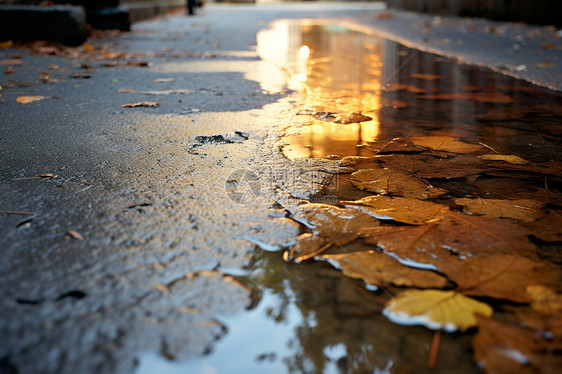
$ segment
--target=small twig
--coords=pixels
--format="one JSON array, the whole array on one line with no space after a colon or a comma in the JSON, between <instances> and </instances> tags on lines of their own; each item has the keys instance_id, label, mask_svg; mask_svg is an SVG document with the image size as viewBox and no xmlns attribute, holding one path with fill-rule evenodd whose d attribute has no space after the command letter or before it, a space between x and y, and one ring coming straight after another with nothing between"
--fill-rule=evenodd
<instances>
[{"instance_id":1,"label":"small twig","mask_svg":"<svg viewBox=\"0 0 562 374\"><path fill-rule=\"evenodd\" d=\"M537 131L539 130L535 130L537 135L539 138L541 142L542 143L544 144L545 142L543 138L539 132Z\"/></svg>"},{"instance_id":2,"label":"small twig","mask_svg":"<svg viewBox=\"0 0 562 374\"><path fill-rule=\"evenodd\" d=\"M13 178L12 181L26 180L37 179L41 179L41 177L35 176L33 177L27 177Z\"/></svg>"},{"instance_id":3,"label":"small twig","mask_svg":"<svg viewBox=\"0 0 562 374\"><path fill-rule=\"evenodd\" d=\"M491 146L484 144L486 143L480 142L479 143L479 144L489 149L497 154L501 154L501 153L497 151L493 148Z\"/></svg>"},{"instance_id":4,"label":"small twig","mask_svg":"<svg viewBox=\"0 0 562 374\"><path fill-rule=\"evenodd\" d=\"M430 369L434 369L436 367L436 363L440 344L441 338L441 330L436 330L434 333L430 349L428 362L426 366Z\"/></svg>"},{"instance_id":5,"label":"small twig","mask_svg":"<svg viewBox=\"0 0 562 374\"><path fill-rule=\"evenodd\" d=\"M31 212L15 211L0 211L0 213L8 214L25 215L33 215L37 214L35 212Z\"/></svg>"}]
</instances>

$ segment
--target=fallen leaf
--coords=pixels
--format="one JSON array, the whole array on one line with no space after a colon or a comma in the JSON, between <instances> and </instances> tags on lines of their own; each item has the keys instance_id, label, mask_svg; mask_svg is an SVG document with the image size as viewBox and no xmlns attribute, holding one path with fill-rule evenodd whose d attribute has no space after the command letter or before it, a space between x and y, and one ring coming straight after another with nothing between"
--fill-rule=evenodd
<instances>
[{"instance_id":1,"label":"fallen leaf","mask_svg":"<svg viewBox=\"0 0 562 374\"><path fill-rule=\"evenodd\" d=\"M532 235L544 241L549 242L555 242L562 241L562 213L559 211L551 210L545 217L539 220L534 222L527 226L531 229Z\"/></svg>"},{"instance_id":2,"label":"fallen leaf","mask_svg":"<svg viewBox=\"0 0 562 374\"><path fill-rule=\"evenodd\" d=\"M427 290L408 290L401 293L395 298L388 302L383 312L386 317L393 322L406 325L423 325L431 329L442 329L448 332L452 332L458 330L465 330L475 326L479 323L476 318L476 313L489 317L493 314L492 308L488 305L473 299L467 297L460 293L453 291Z\"/></svg>"},{"instance_id":3,"label":"fallen leaf","mask_svg":"<svg viewBox=\"0 0 562 374\"><path fill-rule=\"evenodd\" d=\"M12 39L7 41L3 42L0 42L0 48L8 48L12 47L13 43Z\"/></svg>"},{"instance_id":4,"label":"fallen leaf","mask_svg":"<svg viewBox=\"0 0 562 374\"><path fill-rule=\"evenodd\" d=\"M316 235L309 233L305 233L297 237L297 243L290 249L284 253L283 257L285 261L301 262L309 259L323 252L333 245L331 241Z\"/></svg>"},{"instance_id":5,"label":"fallen leaf","mask_svg":"<svg viewBox=\"0 0 562 374\"><path fill-rule=\"evenodd\" d=\"M513 312L516 322L521 326L537 330L538 335L548 338L562 339L562 319L560 314L547 315L538 313L530 307L524 307L517 305L519 306L505 306L504 310Z\"/></svg>"},{"instance_id":6,"label":"fallen leaf","mask_svg":"<svg viewBox=\"0 0 562 374\"><path fill-rule=\"evenodd\" d=\"M391 12L386 11L377 14L376 18L380 20L384 19L388 19L392 18L392 16Z\"/></svg>"},{"instance_id":7,"label":"fallen leaf","mask_svg":"<svg viewBox=\"0 0 562 374\"><path fill-rule=\"evenodd\" d=\"M158 102L154 102L142 101L144 102L140 102L124 104L121 106L125 108L146 107L156 107L160 105L160 103Z\"/></svg>"},{"instance_id":8,"label":"fallen leaf","mask_svg":"<svg viewBox=\"0 0 562 374\"><path fill-rule=\"evenodd\" d=\"M499 161L503 161L512 164L517 164L522 165L529 164L529 161L526 160L518 156L514 155L505 155L493 154L490 154L486 155L480 155L476 157L486 160Z\"/></svg>"},{"instance_id":9,"label":"fallen leaf","mask_svg":"<svg viewBox=\"0 0 562 374\"><path fill-rule=\"evenodd\" d=\"M517 255L497 253L484 256L470 256L459 258L459 256L440 257L432 260L439 272L445 275L459 286L461 291L468 295L486 297L509 300L520 303L528 303L532 300L526 290L529 285L539 285L556 287L562 285L562 273L556 266L546 262Z\"/></svg>"},{"instance_id":10,"label":"fallen leaf","mask_svg":"<svg viewBox=\"0 0 562 374\"><path fill-rule=\"evenodd\" d=\"M415 199L408 198L381 196L378 195L374 196L370 196L354 201L343 201L342 204L346 204L360 205L356 208L380 220L391 219L400 222L414 225L418 225L426 223L440 217L450 209L447 206Z\"/></svg>"},{"instance_id":11,"label":"fallen leaf","mask_svg":"<svg viewBox=\"0 0 562 374\"><path fill-rule=\"evenodd\" d=\"M94 51L94 47L90 44L86 42L85 41L82 45L82 46L86 51L90 52Z\"/></svg>"},{"instance_id":12,"label":"fallen leaf","mask_svg":"<svg viewBox=\"0 0 562 374\"><path fill-rule=\"evenodd\" d=\"M437 75L427 74L419 74L415 73L417 74L411 74L410 76L414 78L422 79L427 80L436 80L441 79L441 76Z\"/></svg>"},{"instance_id":13,"label":"fallen leaf","mask_svg":"<svg viewBox=\"0 0 562 374\"><path fill-rule=\"evenodd\" d=\"M550 67L554 65L554 63L549 61L545 61L547 62L538 63L533 65L533 67L537 68L541 68Z\"/></svg>"},{"instance_id":14,"label":"fallen leaf","mask_svg":"<svg viewBox=\"0 0 562 374\"><path fill-rule=\"evenodd\" d=\"M28 104L35 101L43 100L46 97L42 96L19 96L15 101L21 104Z\"/></svg>"},{"instance_id":15,"label":"fallen leaf","mask_svg":"<svg viewBox=\"0 0 562 374\"><path fill-rule=\"evenodd\" d=\"M145 61L129 61L124 64L127 66L144 67L148 67L149 65L149 63Z\"/></svg>"},{"instance_id":16,"label":"fallen leaf","mask_svg":"<svg viewBox=\"0 0 562 374\"><path fill-rule=\"evenodd\" d=\"M530 285L525 289L531 300L531 308L537 312L543 315L549 315L562 314L562 294L556 292L550 288L542 285Z\"/></svg>"},{"instance_id":17,"label":"fallen leaf","mask_svg":"<svg viewBox=\"0 0 562 374\"><path fill-rule=\"evenodd\" d=\"M484 166L484 163L473 155L458 155L453 157L443 158L437 158L432 156L422 155L390 155L392 156L377 157L376 159L384 164L385 168L389 169L413 174L422 178L444 178L449 179L466 177L478 175L489 169Z\"/></svg>"},{"instance_id":18,"label":"fallen leaf","mask_svg":"<svg viewBox=\"0 0 562 374\"><path fill-rule=\"evenodd\" d=\"M423 151L418 147L417 147L410 141L406 139L400 138L393 139L383 147L377 151L377 154L383 154L406 153L413 153Z\"/></svg>"},{"instance_id":19,"label":"fallen leaf","mask_svg":"<svg viewBox=\"0 0 562 374\"><path fill-rule=\"evenodd\" d=\"M156 83L160 83L171 82L175 81L175 78L160 78L152 80L152 82Z\"/></svg>"},{"instance_id":20,"label":"fallen leaf","mask_svg":"<svg viewBox=\"0 0 562 374\"><path fill-rule=\"evenodd\" d=\"M101 52L102 56L106 59L111 59L109 60L123 58L125 57L125 54L121 51L111 51L101 50Z\"/></svg>"},{"instance_id":21,"label":"fallen leaf","mask_svg":"<svg viewBox=\"0 0 562 374\"><path fill-rule=\"evenodd\" d=\"M513 102L513 100L510 96L497 92L465 92L461 93L435 94L417 96L421 99L440 100L471 100L479 102L490 103L498 103L507 104Z\"/></svg>"},{"instance_id":22,"label":"fallen leaf","mask_svg":"<svg viewBox=\"0 0 562 374\"><path fill-rule=\"evenodd\" d=\"M84 237L79 233L73 230L67 230L66 233L68 235L71 237L80 241L83 241L84 239Z\"/></svg>"},{"instance_id":23,"label":"fallen leaf","mask_svg":"<svg viewBox=\"0 0 562 374\"><path fill-rule=\"evenodd\" d=\"M548 44L544 43L540 45L541 49L549 50L553 50L556 49L555 45L553 44Z\"/></svg>"},{"instance_id":24,"label":"fallen leaf","mask_svg":"<svg viewBox=\"0 0 562 374\"><path fill-rule=\"evenodd\" d=\"M383 168L380 166L377 168L365 169L357 171L351 175L350 182L359 189L381 194L386 194L410 198L425 199L433 198L444 194L448 191L435 187L426 183L416 176L399 171L395 171Z\"/></svg>"},{"instance_id":25,"label":"fallen leaf","mask_svg":"<svg viewBox=\"0 0 562 374\"><path fill-rule=\"evenodd\" d=\"M560 340L551 342L543 338L535 331L511 325L477 315L478 325L478 331L473 340L474 360L486 373L503 374L519 373L526 374L551 374L559 373L562 362L562 356L557 353L562 349Z\"/></svg>"},{"instance_id":26,"label":"fallen leaf","mask_svg":"<svg viewBox=\"0 0 562 374\"><path fill-rule=\"evenodd\" d=\"M500 254L515 254L533 259L537 258L537 248L528 238L529 230L508 220L488 218L448 212L440 221L418 226L387 226L363 228L360 233L365 243L379 246L405 264L411 263L412 267L421 267L436 269L441 258L446 258L453 253L462 259L477 256L484 256Z\"/></svg>"},{"instance_id":27,"label":"fallen leaf","mask_svg":"<svg viewBox=\"0 0 562 374\"><path fill-rule=\"evenodd\" d=\"M13 74L15 73L15 69L14 68L10 66L10 67L7 68L4 72L4 74L8 75Z\"/></svg>"},{"instance_id":28,"label":"fallen leaf","mask_svg":"<svg viewBox=\"0 0 562 374\"><path fill-rule=\"evenodd\" d=\"M196 91L192 90L184 89L169 89L167 90L157 90L141 91L141 93L151 95L160 95L179 94L190 94Z\"/></svg>"},{"instance_id":29,"label":"fallen leaf","mask_svg":"<svg viewBox=\"0 0 562 374\"><path fill-rule=\"evenodd\" d=\"M352 112L348 113L336 116L332 122L342 124L347 124L358 123L372 120L372 117L370 117L366 116L359 112Z\"/></svg>"},{"instance_id":30,"label":"fallen leaf","mask_svg":"<svg viewBox=\"0 0 562 374\"><path fill-rule=\"evenodd\" d=\"M472 153L477 152L483 150L483 146L472 144L466 143L456 138L447 136L418 136L410 139L414 144L423 147L432 149L438 151L444 151L456 153Z\"/></svg>"},{"instance_id":31,"label":"fallen leaf","mask_svg":"<svg viewBox=\"0 0 562 374\"><path fill-rule=\"evenodd\" d=\"M313 230L315 234L334 243L335 245L342 246L347 244L354 240L358 237L360 229L364 227L371 227L379 224L378 220L370 216L355 209L349 208L341 208L326 204L309 203L299 206L297 211L293 214L292 218L296 221L303 224Z\"/></svg>"},{"instance_id":32,"label":"fallen leaf","mask_svg":"<svg viewBox=\"0 0 562 374\"><path fill-rule=\"evenodd\" d=\"M562 176L562 161L551 160L550 161L534 164L536 163L532 163L521 165L522 164L502 163L504 162L496 163L489 163L490 167L512 171L518 171L541 174L551 175L558 176Z\"/></svg>"},{"instance_id":33,"label":"fallen leaf","mask_svg":"<svg viewBox=\"0 0 562 374\"><path fill-rule=\"evenodd\" d=\"M527 222L532 222L544 216L544 213L541 209L544 204L537 201L526 199L513 200L497 199L488 199L478 198L474 199L463 198L454 200L457 205L464 206L466 211L475 214L498 218L511 218Z\"/></svg>"},{"instance_id":34,"label":"fallen leaf","mask_svg":"<svg viewBox=\"0 0 562 374\"><path fill-rule=\"evenodd\" d=\"M421 88L412 85L396 83L391 83L386 85L386 86L383 90L387 92L392 92L397 91L406 90L413 93L426 93L427 91Z\"/></svg>"},{"instance_id":35,"label":"fallen leaf","mask_svg":"<svg viewBox=\"0 0 562 374\"><path fill-rule=\"evenodd\" d=\"M123 88L121 88L117 90L119 91L117 92L122 93L136 93L139 91L135 89Z\"/></svg>"},{"instance_id":36,"label":"fallen leaf","mask_svg":"<svg viewBox=\"0 0 562 374\"><path fill-rule=\"evenodd\" d=\"M21 65L23 64L23 60L19 59L6 59L0 61L0 65Z\"/></svg>"},{"instance_id":37,"label":"fallen leaf","mask_svg":"<svg viewBox=\"0 0 562 374\"><path fill-rule=\"evenodd\" d=\"M315 256L316 260L325 260L332 264L335 268L342 270L343 274L351 278L358 279L363 279L368 286L383 286L387 284L392 284L399 286L426 288L440 288L445 287L448 283L447 279L434 272L415 269L405 266L383 253L372 251L363 251L341 254Z\"/></svg>"}]
</instances>

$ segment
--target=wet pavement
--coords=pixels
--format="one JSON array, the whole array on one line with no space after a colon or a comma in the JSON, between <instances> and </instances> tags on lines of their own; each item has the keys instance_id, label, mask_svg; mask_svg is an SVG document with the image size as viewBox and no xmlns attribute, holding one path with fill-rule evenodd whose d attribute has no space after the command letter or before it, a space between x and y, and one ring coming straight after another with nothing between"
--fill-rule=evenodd
<instances>
[{"instance_id":1,"label":"wet pavement","mask_svg":"<svg viewBox=\"0 0 562 374\"><path fill-rule=\"evenodd\" d=\"M492 72L457 64L330 21L279 21L266 30L269 22L279 18L376 19L375 8L329 6L320 11L313 7L263 7L211 7L192 20L179 15L136 24L131 34L109 35L92 42L95 54L72 59L55 55L36 57L28 50L2 49L2 59L22 59L14 73L2 76L0 135L2 147L0 210L34 212L30 215L0 214L2 245L1 367L3 372L221 372L424 372L433 333L423 327L397 326L380 313L389 295L369 291L361 281L348 279L326 262L283 262L282 251L293 247L299 234L310 231L295 218L303 201L337 204L373 194L351 184L351 173L368 167L345 156L412 155L411 137L428 135L451 136L505 155L517 155L537 165L560 159L560 95ZM439 178L431 183L450 192L439 203L466 196L522 198L542 190L558 196L559 170L519 171L522 176L505 181L513 169L500 168L480 179ZM471 334L444 334L437 372L475 372L471 349ZM558 243L540 245L541 257L558 264ZM360 240L328 253L372 249ZM437 158L436 153L414 151L416 164ZM27 104L16 104L17 96L40 95L44 99ZM146 101L159 103L156 107L125 108L121 105ZM121 61L146 61L148 66L120 66ZM125 60L109 58L111 52L131 53ZM547 204L553 211L560 201L554 199ZM457 94L454 99L434 95Z\"/></svg>"}]
</instances>

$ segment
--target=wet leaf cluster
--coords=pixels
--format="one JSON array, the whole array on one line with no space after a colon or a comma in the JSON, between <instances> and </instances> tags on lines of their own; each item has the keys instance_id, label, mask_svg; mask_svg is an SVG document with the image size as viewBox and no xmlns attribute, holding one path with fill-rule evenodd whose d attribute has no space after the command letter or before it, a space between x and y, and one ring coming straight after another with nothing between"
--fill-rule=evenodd
<instances>
[{"instance_id":1,"label":"wet leaf cluster","mask_svg":"<svg viewBox=\"0 0 562 374\"><path fill-rule=\"evenodd\" d=\"M392 295L382 314L399 324L420 324L435 330L476 332L473 340L474 360L488 372L552 372L562 364L562 358L558 353L562 343L562 277L559 248L562 231L561 193L562 163L553 160L542 163L529 161L517 155L499 154L487 144L473 144L456 137L439 134L434 136L416 136L405 139L394 139L380 149L374 157L344 157L338 164L346 170L350 188L369 193L365 197L354 200L339 200L337 205L304 202L292 211L292 219L302 224L303 231L295 245L284 253L285 260L299 262L307 260L326 261L343 272L345 276L363 281L368 289ZM473 186L472 193L460 193L453 181ZM521 183L528 185L525 189L512 188Z\"/></svg>"}]
</instances>

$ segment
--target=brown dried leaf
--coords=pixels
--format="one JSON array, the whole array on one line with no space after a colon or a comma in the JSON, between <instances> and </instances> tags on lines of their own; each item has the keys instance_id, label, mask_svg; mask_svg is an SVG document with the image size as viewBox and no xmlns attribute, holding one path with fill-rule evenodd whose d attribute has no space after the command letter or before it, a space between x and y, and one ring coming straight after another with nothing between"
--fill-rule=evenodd
<instances>
[{"instance_id":1,"label":"brown dried leaf","mask_svg":"<svg viewBox=\"0 0 562 374\"><path fill-rule=\"evenodd\" d=\"M68 235L71 237L80 241L83 241L84 239L84 237L79 233L73 230L67 230L66 233Z\"/></svg>"},{"instance_id":2,"label":"brown dried leaf","mask_svg":"<svg viewBox=\"0 0 562 374\"><path fill-rule=\"evenodd\" d=\"M123 88L121 88L117 90L119 91L117 92L122 93L136 93L139 91L135 89Z\"/></svg>"},{"instance_id":3,"label":"brown dried leaf","mask_svg":"<svg viewBox=\"0 0 562 374\"><path fill-rule=\"evenodd\" d=\"M449 211L448 207L444 205L410 198L392 197L375 195L366 197L355 201L344 201L343 203L347 204L360 205L356 207L366 213L378 219L391 219L396 221L414 225L420 225L436 219L442 217L445 212Z\"/></svg>"},{"instance_id":4,"label":"brown dried leaf","mask_svg":"<svg viewBox=\"0 0 562 374\"><path fill-rule=\"evenodd\" d=\"M160 105L160 103L158 102L152 102L145 101L141 102L124 104L121 106L125 108L146 107L156 107Z\"/></svg>"},{"instance_id":5,"label":"brown dried leaf","mask_svg":"<svg viewBox=\"0 0 562 374\"><path fill-rule=\"evenodd\" d=\"M142 67L148 67L149 65L149 63L145 61L128 61L124 64L127 66Z\"/></svg>"},{"instance_id":6,"label":"brown dried leaf","mask_svg":"<svg viewBox=\"0 0 562 374\"><path fill-rule=\"evenodd\" d=\"M541 68L550 67L554 65L554 63L550 61L545 61L545 62L534 64L533 67L537 68Z\"/></svg>"},{"instance_id":7,"label":"brown dried leaf","mask_svg":"<svg viewBox=\"0 0 562 374\"><path fill-rule=\"evenodd\" d=\"M11 40L7 40L9 41L0 42L0 48L9 48L13 45L13 41Z\"/></svg>"},{"instance_id":8,"label":"brown dried leaf","mask_svg":"<svg viewBox=\"0 0 562 374\"><path fill-rule=\"evenodd\" d=\"M460 155L449 158L438 158L422 155L391 155L393 156L379 157L376 159L383 163L386 168L413 174L422 178L445 178L449 179L466 177L479 175L488 169L483 166L483 162L471 155Z\"/></svg>"},{"instance_id":9,"label":"brown dried leaf","mask_svg":"<svg viewBox=\"0 0 562 374\"><path fill-rule=\"evenodd\" d=\"M422 99L445 100L473 100L478 102L491 103L498 103L507 104L513 102L513 100L510 96L497 92L466 92L462 93L437 94L423 95L418 97Z\"/></svg>"},{"instance_id":10,"label":"brown dried leaf","mask_svg":"<svg viewBox=\"0 0 562 374\"><path fill-rule=\"evenodd\" d=\"M297 243L290 249L283 254L284 261L290 261L301 262L309 259L323 252L333 245L331 241L316 235L309 233L303 233L297 239Z\"/></svg>"},{"instance_id":11,"label":"brown dried leaf","mask_svg":"<svg viewBox=\"0 0 562 374\"><path fill-rule=\"evenodd\" d=\"M544 241L553 242L562 241L562 213L559 211L551 210L545 217L527 226L531 229L532 235Z\"/></svg>"},{"instance_id":12,"label":"brown dried leaf","mask_svg":"<svg viewBox=\"0 0 562 374\"><path fill-rule=\"evenodd\" d=\"M448 282L447 279L433 272L415 269L402 265L397 261L382 253L373 251L365 251L331 255L323 255L315 257L315 259L328 261L335 267L342 270L343 274L349 277L357 279L363 279L368 286L383 286L386 284L392 284L399 286L426 288L441 288L446 286Z\"/></svg>"},{"instance_id":13,"label":"brown dried leaf","mask_svg":"<svg viewBox=\"0 0 562 374\"><path fill-rule=\"evenodd\" d=\"M358 237L360 229L366 227L370 227L379 225L379 221L372 217L355 209L349 208L341 208L326 204L309 203L298 207L298 211L293 214L293 219L305 225L313 230L317 235L328 240L336 245L342 246L349 243Z\"/></svg>"},{"instance_id":14,"label":"brown dried leaf","mask_svg":"<svg viewBox=\"0 0 562 374\"><path fill-rule=\"evenodd\" d=\"M361 231L361 235L366 243L380 246L387 252L392 253L404 263L410 261L417 264L416 266L436 269L436 265L441 258L445 258L452 252L458 255L462 258L470 256L483 256L501 254L516 254L530 258L536 258L537 249L528 239L529 231L525 228L506 220L481 217L448 212L441 221L420 226L394 227L389 226L366 228Z\"/></svg>"},{"instance_id":15,"label":"brown dried leaf","mask_svg":"<svg viewBox=\"0 0 562 374\"><path fill-rule=\"evenodd\" d=\"M10 68L9 66L6 70L5 69L3 73L6 75L10 75L15 73L15 69L14 68L10 66Z\"/></svg>"},{"instance_id":16,"label":"brown dried leaf","mask_svg":"<svg viewBox=\"0 0 562 374\"><path fill-rule=\"evenodd\" d=\"M562 317L562 294L556 292L550 288L540 285L531 285L527 286L526 290L531 300L531 305L532 309L539 313L543 315L551 315L560 314Z\"/></svg>"},{"instance_id":17,"label":"brown dried leaf","mask_svg":"<svg viewBox=\"0 0 562 374\"><path fill-rule=\"evenodd\" d=\"M539 335L546 337L553 337L557 339L562 339L562 319L560 314L546 315L540 314L529 307L513 306L512 307L504 306L505 310L513 311L516 320L519 325L538 330Z\"/></svg>"},{"instance_id":18,"label":"brown dried leaf","mask_svg":"<svg viewBox=\"0 0 562 374\"><path fill-rule=\"evenodd\" d=\"M493 154L490 154L486 155L480 155L476 157L486 160L499 161L503 161L512 164L517 164L522 165L529 164L529 161L526 160L518 156L514 155L505 155Z\"/></svg>"},{"instance_id":19,"label":"brown dried leaf","mask_svg":"<svg viewBox=\"0 0 562 374\"><path fill-rule=\"evenodd\" d=\"M531 163L523 165L519 164L505 163L501 162L497 163L489 163L489 166L496 168L508 170L513 170L532 173L549 175L562 176L562 162L554 160L550 160L550 161L538 164Z\"/></svg>"},{"instance_id":20,"label":"brown dried leaf","mask_svg":"<svg viewBox=\"0 0 562 374\"><path fill-rule=\"evenodd\" d=\"M392 18L392 13L387 11L376 14L378 15L375 17L380 20L384 19L388 19Z\"/></svg>"},{"instance_id":21,"label":"brown dried leaf","mask_svg":"<svg viewBox=\"0 0 562 374\"><path fill-rule=\"evenodd\" d=\"M526 290L529 285L542 285L555 287L562 284L562 273L556 266L546 262L516 255L504 254L484 256L462 257L456 256L442 257L433 261L439 271L455 282L460 288L462 292L469 295L504 299L526 304L532 300Z\"/></svg>"},{"instance_id":22,"label":"brown dried leaf","mask_svg":"<svg viewBox=\"0 0 562 374\"><path fill-rule=\"evenodd\" d=\"M363 229L360 233L363 239L366 244L376 245L384 250L385 253L396 259L403 264L409 266L422 269L438 270L433 263L435 258L446 257L451 256L450 251L447 247L448 244L440 241L439 234L436 223L428 225L412 226L383 226Z\"/></svg>"},{"instance_id":23,"label":"brown dried leaf","mask_svg":"<svg viewBox=\"0 0 562 374\"><path fill-rule=\"evenodd\" d=\"M410 198L425 199L430 199L445 194L446 190L429 185L419 178L412 174L408 174L400 171L395 171L383 168L379 165L378 168L366 169L360 170L352 174L350 181L357 188L371 192L382 194L386 194Z\"/></svg>"},{"instance_id":24,"label":"brown dried leaf","mask_svg":"<svg viewBox=\"0 0 562 374\"><path fill-rule=\"evenodd\" d=\"M556 353L562 348L559 340L551 342L542 338L534 331L510 325L481 316L477 316L478 324L478 331L473 340L474 359L477 363L486 373L503 374L519 373L524 374L557 374L562 366L562 356Z\"/></svg>"},{"instance_id":25,"label":"brown dried leaf","mask_svg":"<svg viewBox=\"0 0 562 374\"><path fill-rule=\"evenodd\" d=\"M455 203L459 205L464 206L466 211L475 214L498 218L511 218L527 222L532 222L544 216L544 213L541 209L544 204L540 202L526 199L514 200L492 199L475 198L477 199L460 198L462 199L455 199Z\"/></svg>"},{"instance_id":26,"label":"brown dried leaf","mask_svg":"<svg viewBox=\"0 0 562 374\"><path fill-rule=\"evenodd\" d=\"M418 136L410 139L416 145L423 147L432 149L438 151L443 151L457 153L472 153L477 152L483 150L483 146L472 144L466 143L457 139L457 138L446 136Z\"/></svg>"},{"instance_id":27,"label":"brown dried leaf","mask_svg":"<svg viewBox=\"0 0 562 374\"><path fill-rule=\"evenodd\" d=\"M21 65L23 64L23 60L19 59L6 59L4 60L0 60L0 65Z\"/></svg>"},{"instance_id":28,"label":"brown dried leaf","mask_svg":"<svg viewBox=\"0 0 562 374\"><path fill-rule=\"evenodd\" d=\"M27 104L31 103L35 101L39 101L44 99L46 97L42 96L19 96L18 98L17 96L16 102L22 104Z\"/></svg>"},{"instance_id":29,"label":"brown dried leaf","mask_svg":"<svg viewBox=\"0 0 562 374\"><path fill-rule=\"evenodd\" d=\"M400 138L396 138L392 140L382 148L377 151L377 154L382 154L405 153L413 153L423 151L418 147L416 147L410 140Z\"/></svg>"}]
</instances>

